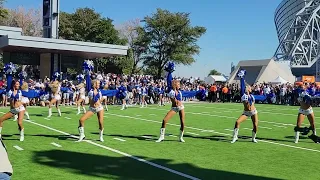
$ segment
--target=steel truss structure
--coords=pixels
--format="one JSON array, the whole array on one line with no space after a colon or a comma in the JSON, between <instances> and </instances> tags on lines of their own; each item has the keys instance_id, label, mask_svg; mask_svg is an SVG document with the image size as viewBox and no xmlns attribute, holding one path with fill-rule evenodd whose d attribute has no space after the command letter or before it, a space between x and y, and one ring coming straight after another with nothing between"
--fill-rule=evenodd
<instances>
[{"instance_id":1,"label":"steel truss structure","mask_svg":"<svg viewBox=\"0 0 320 180\"><path fill-rule=\"evenodd\" d=\"M290 27L284 38L280 43L274 55L274 60L289 60L292 68L302 68L311 67L318 60L320 56L319 52L320 46L319 42L320 38L320 0L312 0L303 8L295 15L295 18ZM317 74L320 75L320 63L316 64L319 64L319 68L317 68Z\"/></svg>"}]
</instances>

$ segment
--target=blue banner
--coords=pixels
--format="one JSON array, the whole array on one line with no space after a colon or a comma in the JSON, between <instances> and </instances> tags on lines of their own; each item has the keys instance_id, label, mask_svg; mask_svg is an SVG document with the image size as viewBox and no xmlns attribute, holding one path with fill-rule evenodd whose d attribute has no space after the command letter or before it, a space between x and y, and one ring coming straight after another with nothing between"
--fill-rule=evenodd
<instances>
[{"instance_id":1,"label":"blue banner","mask_svg":"<svg viewBox=\"0 0 320 180\"><path fill-rule=\"evenodd\" d=\"M22 95L25 97L31 98L35 98L40 97L40 91L38 90L29 89L28 91L22 91ZM183 97L188 98L196 97L197 95L200 91L181 91ZM113 97L111 96L116 96L119 91L117 90L101 90L102 95L104 96ZM0 89L0 94L6 93L4 89ZM201 90L201 95L203 98L203 93Z\"/></svg>"}]
</instances>

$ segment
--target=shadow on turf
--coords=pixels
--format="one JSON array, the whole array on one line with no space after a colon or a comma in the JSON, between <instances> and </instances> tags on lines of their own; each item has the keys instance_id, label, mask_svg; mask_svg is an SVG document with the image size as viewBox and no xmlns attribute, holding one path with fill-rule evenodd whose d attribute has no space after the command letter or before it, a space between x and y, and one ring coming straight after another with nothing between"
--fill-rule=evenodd
<instances>
[{"instance_id":1,"label":"shadow on turf","mask_svg":"<svg viewBox=\"0 0 320 180\"><path fill-rule=\"evenodd\" d=\"M185 179L180 176L169 173L164 173L165 171L137 161L127 157L113 157L94 154L76 152L61 150L49 150L47 151L38 151L34 152L33 161L38 164L55 168L59 168L65 171L66 169L70 170L69 173L73 173L77 175L81 174L89 177L108 178L111 176L117 176L116 179L181 179ZM141 159L146 159L151 162L179 171L189 174L202 179L222 179L226 180L231 179L237 179L254 180L259 179L266 180L270 180L275 178L269 178L224 171L201 168L188 163L184 163L176 164L171 161L173 160L165 159L152 159L140 156ZM69 176L65 178L73 178ZM61 174L56 174L56 175L61 176ZM50 175L55 176L55 174Z\"/></svg>"}]
</instances>

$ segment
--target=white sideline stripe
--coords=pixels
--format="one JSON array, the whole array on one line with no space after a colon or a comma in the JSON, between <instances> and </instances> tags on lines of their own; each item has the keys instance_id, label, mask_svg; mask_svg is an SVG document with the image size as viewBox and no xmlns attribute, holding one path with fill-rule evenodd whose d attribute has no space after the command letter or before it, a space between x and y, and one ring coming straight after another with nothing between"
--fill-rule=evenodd
<instances>
[{"instance_id":1,"label":"white sideline stripe","mask_svg":"<svg viewBox=\"0 0 320 180\"><path fill-rule=\"evenodd\" d=\"M2 114L6 114L4 112L0 112Z\"/></svg>"},{"instance_id":2,"label":"white sideline stripe","mask_svg":"<svg viewBox=\"0 0 320 180\"><path fill-rule=\"evenodd\" d=\"M237 117L224 116L220 115L206 114L194 112L186 112L187 114L200 115L215 117L217 117L231 119L237 120ZM294 124L290 124L280 123L268 121L259 120L259 122L261 122L271 124L283 125L290 126L295 126ZM165 109L149 108L150 109L161 111L168 111Z\"/></svg>"},{"instance_id":3,"label":"white sideline stripe","mask_svg":"<svg viewBox=\"0 0 320 180\"><path fill-rule=\"evenodd\" d=\"M151 139L152 139L152 137L146 136L141 136L142 138Z\"/></svg>"},{"instance_id":4,"label":"white sideline stripe","mask_svg":"<svg viewBox=\"0 0 320 180\"><path fill-rule=\"evenodd\" d=\"M64 118L67 119L71 119L73 118L67 117Z\"/></svg>"},{"instance_id":5,"label":"white sideline stripe","mask_svg":"<svg viewBox=\"0 0 320 180\"><path fill-rule=\"evenodd\" d=\"M24 149L16 145L14 146L13 147L20 151L24 150Z\"/></svg>"},{"instance_id":6,"label":"white sideline stripe","mask_svg":"<svg viewBox=\"0 0 320 180\"><path fill-rule=\"evenodd\" d=\"M51 144L57 147L62 147L62 146L56 143L52 142Z\"/></svg>"},{"instance_id":7,"label":"white sideline stripe","mask_svg":"<svg viewBox=\"0 0 320 180\"><path fill-rule=\"evenodd\" d=\"M45 118L43 119L50 120L49 118Z\"/></svg>"},{"instance_id":8,"label":"white sideline stripe","mask_svg":"<svg viewBox=\"0 0 320 180\"><path fill-rule=\"evenodd\" d=\"M171 134L167 136L174 137L178 137L176 136Z\"/></svg>"},{"instance_id":9,"label":"white sideline stripe","mask_svg":"<svg viewBox=\"0 0 320 180\"><path fill-rule=\"evenodd\" d=\"M93 145L107 150L133 159L150 165L157 168L167 171L172 173L189 179L196 180L200 180L200 179L183 173L169 168L163 166L140 158L134 156L120 151L103 145L99 144L89 140L83 140L83 141ZM68 133L55 129L48 126L43 125L38 123L26 120L26 122L28 122L41 127L66 135L76 139L80 138L77 136L72 135Z\"/></svg>"},{"instance_id":10,"label":"white sideline stripe","mask_svg":"<svg viewBox=\"0 0 320 180\"><path fill-rule=\"evenodd\" d=\"M257 127L259 128L268 129L272 129L272 128L260 126Z\"/></svg>"},{"instance_id":11,"label":"white sideline stripe","mask_svg":"<svg viewBox=\"0 0 320 180\"><path fill-rule=\"evenodd\" d=\"M214 132L214 130L203 130L200 132Z\"/></svg>"},{"instance_id":12,"label":"white sideline stripe","mask_svg":"<svg viewBox=\"0 0 320 180\"><path fill-rule=\"evenodd\" d=\"M260 140L257 138L260 142L262 142L272 144L278 145L291 148L297 149L301 149L303 150L316 152L320 153L320 150L313 149L301 147L297 146L289 145L278 143L273 142L264 140ZM158 123L162 124L160 123L163 123L158 121L145 119L139 118L137 118L129 116L122 115L116 114L107 113L107 114L120 117L126 118L135 119L143 121ZM205 129L198 128L186 126L184 127L187 128L195 130L204 131ZM215 131L213 133L222 135L231 136L233 136L230 134L222 133ZM168 123L166 124L179 127L181 126L177 124ZM243 128L246 129L250 129L248 128Z\"/></svg>"},{"instance_id":13,"label":"white sideline stripe","mask_svg":"<svg viewBox=\"0 0 320 180\"><path fill-rule=\"evenodd\" d=\"M188 134L197 135L198 136L200 134L189 132L185 132Z\"/></svg>"},{"instance_id":14,"label":"white sideline stripe","mask_svg":"<svg viewBox=\"0 0 320 180\"><path fill-rule=\"evenodd\" d=\"M288 128L284 126L273 125L273 126L281 128Z\"/></svg>"},{"instance_id":15,"label":"white sideline stripe","mask_svg":"<svg viewBox=\"0 0 320 180\"><path fill-rule=\"evenodd\" d=\"M227 129L223 129L227 131L232 131L233 132L235 130Z\"/></svg>"},{"instance_id":16,"label":"white sideline stripe","mask_svg":"<svg viewBox=\"0 0 320 180\"><path fill-rule=\"evenodd\" d=\"M139 117L143 115L135 115Z\"/></svg>"},{"instance_id":17,"label":"white sideline stripe","mask_svg":"<svg viewBox=\"0 0 320 180\"><path fill-rule=\"evenodd\" d=\"M252 131L252 129L248 128L243 128L243 129Z\"/></svg>"},{"instance_id":18,"label":"white sideline stripe","mask_svg":"<svg viewBox=\"0 0 320 180\"><path fill-rule=\"evenodd\" d=\"M126 142L126 140L119 138L113 138L113 139L124 142L125 140Z\"/></svg>"}]
</instances>

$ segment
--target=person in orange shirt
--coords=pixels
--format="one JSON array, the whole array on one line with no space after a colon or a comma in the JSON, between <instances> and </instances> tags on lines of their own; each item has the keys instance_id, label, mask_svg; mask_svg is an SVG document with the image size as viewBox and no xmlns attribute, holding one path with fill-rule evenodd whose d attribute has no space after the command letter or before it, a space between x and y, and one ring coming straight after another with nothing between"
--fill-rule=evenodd
<instances>
[{"instance_id":1,"label":"person in orange shirt","mask_svg":"<svg viewBox=\"0 0 320 180\"><path fill-rule=\"evenodd\" d=\"M223 104L226 100L227 102L227 97L228 89L226 85L222 88L222 98Z\"/></svg>"},{"instance_id":2,"label":"person in orange shirt","mask_svg":"<svg viewBox=\"0 0 320 180\"><path fill-rule=\"evenodd\" d=\"M216 91L217 93L217 88L215 84L213 84L210 88L210 102L216 102L216 96L217 98Z\"/></svg>"}]
</instances>

